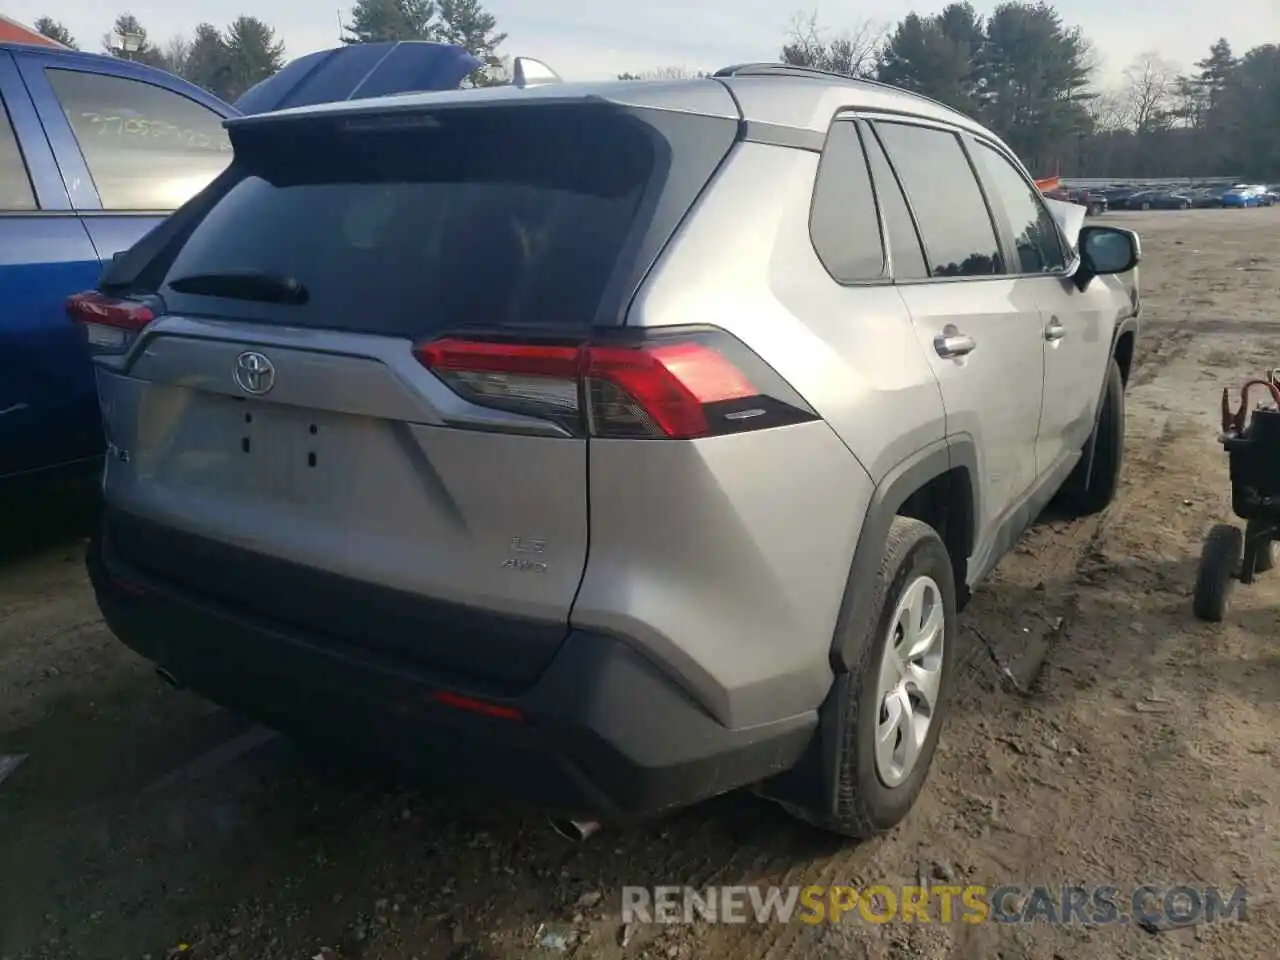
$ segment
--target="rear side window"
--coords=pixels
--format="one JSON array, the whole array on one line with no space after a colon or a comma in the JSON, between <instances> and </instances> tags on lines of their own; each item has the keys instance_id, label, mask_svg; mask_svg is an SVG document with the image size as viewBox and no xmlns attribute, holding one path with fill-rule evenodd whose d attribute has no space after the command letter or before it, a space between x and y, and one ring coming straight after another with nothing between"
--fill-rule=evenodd
<instances>
[{"instance_id":1,"label":"rear side window","mask_svg":"<svg viewBox=\"0 0 1280 960\"><path fill-rule=\"evenodd\" d=\"M920 227L930 275L934 277L972 277L997 275L1005 272L994 227L982 193L958 137L947 131L901 123L877 123L876 128L890 160L899 175Z\"/></svg>"},{"instance_id":2,"label":"rear side window","mask_svg":"<svg viewBox=\"0 0 1280 960\"><path fill-rule=\"evenodd\" d=\"M173 211L202 189L228 165L232 157L230 142L217 113L180 94L146 82L72 70L48 69L45 74L70 124L105 210Z\"/></svg>"},{"instance_id":3,"label":"rear side window","mask_svg":"<svg viewBox=\"0 0 1280 960\"><path fill-rule=\"evenodd\" d=\"M1018 258L1017 270L1025 274L1059 271L1065 268L1065 258L1056 225L1041 199L1038 191L1009 160L988 144L978 142L973 157L994 203L999 203L1010 223Z\"/></svg>"},{"instance_id":4,"label":"rear side window","mask_svg":"<svg viewBox=\"0 0 1280 960\"><path fill-rule=\"evenodd\" d=\"M23 211L34 210L37 206L31 182L7 109L0 99L0 211Z\"/></svg>"},{"instance_id":5,"label":"rear side window","mask_svg":"<svg viewBox=\"0 0 1280 960\"><path fill-rule=\"evenodd\" d=\"M446 110L416 120L334 119L248 126L235 131L238 176L173 257L160 288L171 309L224 314L246 319L415 338L465 326L579 328L593 324L614 273L635 255L643 229L663 207L657 195L680 163L679 150L634 113L600 105L540 105ZM188 281L193 277L237 275L247 271L286 279L306 289L305 303L267 303L251 290L239 295ZM732 141L734 125L726 120L724 150ZM715 124L700 137L715 140Z\"/></svg>"},{"instance_id":6,"label":"rear side window","mask_svg":"<svg viewBox=\"0 0 1280 960\"><path fill-rule=\"evenodd\" d=\"M929 274L918 234L900 185L879 143L873 135L864 139L877 195L889 242L894 280L913 280L927 278Z\"/></svg>"},{"instance_id":7,"label":"rear side window","mask_svg":"<svg viewBox=\"0 0 1280 960\"><path fill-rule=\"evenodd\" d=\"M819 168L814 193L810 225L811 238L815 249L826 268L836 280L846 283L882 279L885 275L885 260L875 198L858 129L852 121L836 121L829 131Z\"/></svg>"}]
</instances>

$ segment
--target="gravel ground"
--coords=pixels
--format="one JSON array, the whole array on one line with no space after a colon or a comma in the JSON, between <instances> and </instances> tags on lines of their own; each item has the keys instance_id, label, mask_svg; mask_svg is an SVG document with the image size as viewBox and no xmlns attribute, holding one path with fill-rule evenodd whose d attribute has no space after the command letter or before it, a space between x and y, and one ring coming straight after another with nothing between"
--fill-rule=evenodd
<instances>
[{"instance_id":1,"label":"gravel ground","mask_svg":"<svg viewBox=\"0 0 1280 960\"><path fill-rule=\"evenodd\" d=\"M1049 657L1030 698L1004 691L986 652L967 634L960 693L928 787L910 819L888 837L858 847L824 837L750 796L727 796L646 826L607 831L574 846L551 834L538 814L493 799L407 789L386 778L332 766L191 695L166 688L102 626L82 570L81 518L60 507L7 515L0 583L0 754L28 755L0 788L0 958L291 958L419 960L514 957L887 958L1040 960L1175 956L1272 958L1280 931L1276 740L1280 669L1274 644L1280 589L1274 576L1238 593L1228 624L1212 628L1191 618L1189 596L1201 540L1211 523L1230 518L1225 460L1214 439L1221 386L1280 364L1280 213L1279 209L1110 215L1144 235L1145 330L1129 396L1127 465L1120 499L1104 516L1082 523L1042 520L980 590L966 616L1017 669L1047 648ZM922 873L978 884L1247 885L1249 921L1150 931L1133 926L959 924L713 925L619 928L623 884L913 884Z\"/></svg>"}]
</instances>

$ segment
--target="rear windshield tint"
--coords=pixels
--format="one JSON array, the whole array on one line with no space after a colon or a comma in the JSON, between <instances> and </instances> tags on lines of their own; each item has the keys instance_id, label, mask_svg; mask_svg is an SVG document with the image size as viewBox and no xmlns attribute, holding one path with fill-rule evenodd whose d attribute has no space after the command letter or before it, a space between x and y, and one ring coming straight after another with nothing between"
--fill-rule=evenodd
<instances>
[{"instance_id":1,"label":"rear windshield tint","mask_svg":"<svg viewBox=\"0 0 1280 960\"><path fill-rule=\"evenodd\" d=\"M670 144L648 125L623 110L579 105L442 111L424 120L378 123L327 120L324 127L285 123L234 132L238 169L223 194L172 255L159 290L172 310L287 324L416 337L465 326L585 327L593 324L609 281L635 244L633 238L653 209L650 193L670 168ZM168 286L181 278L248 271L292 279L307 289L306 303L286 304L181 293Z\"/></svg>"}]
</instances>

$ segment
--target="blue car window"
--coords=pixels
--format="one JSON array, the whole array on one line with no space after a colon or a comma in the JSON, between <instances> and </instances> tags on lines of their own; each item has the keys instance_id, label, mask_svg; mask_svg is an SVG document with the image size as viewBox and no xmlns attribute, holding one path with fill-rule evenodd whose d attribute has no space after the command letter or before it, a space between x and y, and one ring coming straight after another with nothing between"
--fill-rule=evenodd
<instances>
[{"instance_id":1,"label":"blue car window","mask_svg":"<svg viewBox=\"0 0 1280 960\"><path fill-rule=\"evenodd\" d=\"M233 159L229 139L218 114L182 95L151 83L72 70L49 69L46 74L77 140L104 209L121 210L169 211L177 208L216 177Z\"/></svg>"}]
</instances>

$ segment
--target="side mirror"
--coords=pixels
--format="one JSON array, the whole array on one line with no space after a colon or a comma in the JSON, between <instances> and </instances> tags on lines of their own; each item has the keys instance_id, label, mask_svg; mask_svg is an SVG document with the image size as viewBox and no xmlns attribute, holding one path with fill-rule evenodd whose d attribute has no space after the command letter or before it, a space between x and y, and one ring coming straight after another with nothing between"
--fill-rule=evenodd
<instances>
[{"instance_id":1,"label":"side mirror","mask_svg":"<svg viewBox=\"0 0 1280 960\"><path fill-rule=\"evenodd\" d=\"M1126 273L1136 267L1141 259L1141 247L1138 235L1132 231L1108 226L1085 226L1080 231L1078 245L1080 261L1076 276L1077 286L1082 290L1094 277Z\"/></svg>"},{"instance_id":2,"label":"side mirror","mask_svg":"<svg viewBox=\"0 0 1280 960\"><path fill-rule=\"evenodd\" d=\"M513 62L513 85L522 88L563 82L561 77L557 73L544 63L536 59L525 57L516 57Z\"/></svg>"}]
</instances>

